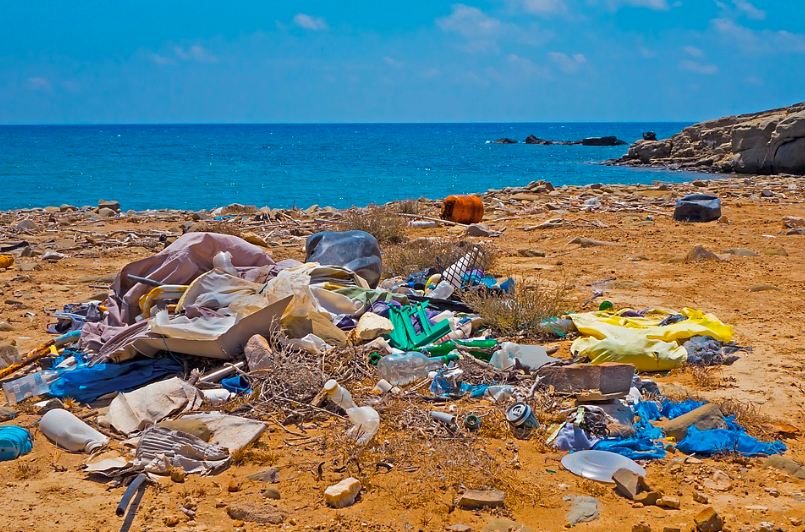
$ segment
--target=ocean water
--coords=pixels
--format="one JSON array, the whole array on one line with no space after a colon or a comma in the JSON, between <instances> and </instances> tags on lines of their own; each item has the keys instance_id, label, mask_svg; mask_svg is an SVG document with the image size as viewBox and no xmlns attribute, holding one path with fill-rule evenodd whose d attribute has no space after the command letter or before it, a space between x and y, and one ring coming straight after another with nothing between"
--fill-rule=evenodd
<instances>
[{"instance_id":1,"label":"ocean water","mask_svg":"<svg viewBox=\"0 0 805 532\"><path fill-rule=\"evenodd\" d=\"M557 186L565 184L679 182L696 178L693 173L601 166L598 162L623 155L629 146L607 147L522 145L528 134L552 140L575 140L588 137L613 135L629 143L641 138L642 132L652 130L662 139L679 131L689 123L538 123L488 124L344 124L0 126L0 210L65 204L95 205L99 199L120 200L123 210L155 208L205 209L235 203L285 208L295 205L303 208L314 204L344 207L416 197L440 198L450 194L483 192L491 188L525 185L534 180L545 179ZM503 136L520 140L520 144L504 145L486 143Z\"/></svg>"}]
</instances>

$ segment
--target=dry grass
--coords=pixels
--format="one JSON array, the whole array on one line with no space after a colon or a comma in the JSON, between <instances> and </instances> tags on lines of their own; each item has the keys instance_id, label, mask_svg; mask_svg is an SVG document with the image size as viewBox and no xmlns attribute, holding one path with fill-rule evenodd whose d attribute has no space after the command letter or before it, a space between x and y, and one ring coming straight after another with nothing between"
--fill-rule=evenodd
<instances>
[{"instance_id":1,"label":"dry grass","mask_svg":"<svg viewBox=\"0 0 805 532\"><path fill-rule=\"evenodd\" d=\"M13 473L16 480L27 480L35 477L40 472L40 468L36 466L31 463L24 462L17 463Z\"/></svg>"},{"instance_id":2,"label":"dry grass","mask_svg":"<svg viewBox=\"0 0 805 532\"><path fill-rule=\"evenodd\" d=\"M383 254L383 262L384 276L389 277L401 276L406 277L412 273L437 267L436 258L449 256L454 253L457 243L446 239L437 239L421 238L395 246L386 248Z\"/></svg>"},{"instance_id":3,"label":"dry grass","mask_svg":"<svg viewBox=\"0 0 805 532\"><path fill-rule=\"evenodd\" d=\"M221 211L223 215L249 215L258 213L259 209L253 205L244 205L235 203L225 207Z\"/></svg>"},{"instance_id":4,"label":"dry grass","mask_svg":"<svg viewBox=\"0 0 805 532\"><path fill-rule=\"evenodd\" d=\"M528 337L537 337L541 335L537 327L544 320L563 315L567 310L570 286L565 283L549 284L540 280L533 284L527 286L522 279L515 279L516 290L507 297L481 291L463 291L460 298L481 317L484 325L499 335L508 336L522 334Z\"/></svg>"},{"instance_id":5,"label":"dry grass","mask_svg":"<svg viewBox=\"0 0 805 532\"><path fill-rule=\"evenodd\" d=\"M365 208L352 208L343 212L342 222L339 226L339 230L361 230L373 235L380 244L398 244L405 241L408 224L406 218L399 216L399 211L390 206L369 205Z\"/></svg>"},{"instance_id":6,"label":"dry grass","mask_svg":"<svg viewBox=\"0 0 805 532\"><path fill-rule=\"evenodd\" d=\"M235 236L239 237L243 234L240 229L232 223L212 221L203 221L193 225L188 232L202 232L215 233Z\"/></svg>"},{"instance_id":7,"label":"dry grass","mask_svg":"<svg viewBox=\"0 0 805 532\"><path fill-rule=\"evenodd\" d=\"M413 199L406 199L392 204L394 208L396 208L397 212L407 214L420 214L422 211L422 207L419 200Z\"/></svg>"}]
</instances>

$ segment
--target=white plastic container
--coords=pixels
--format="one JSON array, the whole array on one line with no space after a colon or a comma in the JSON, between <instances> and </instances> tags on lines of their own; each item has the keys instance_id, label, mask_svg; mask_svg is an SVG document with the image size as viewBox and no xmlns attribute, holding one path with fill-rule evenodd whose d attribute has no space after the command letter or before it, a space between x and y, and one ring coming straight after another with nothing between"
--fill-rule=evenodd
<instances>
[{"instance_id":1,"label":"white plastic container","mask_svg":"<svg viewBox=\"0 0 805 532\"><path fill-rule=\"evenodd\" d=\"M427 295L432 298L443 299L448 299L453 293L455 289L451 284L446 281L440 281L438 285L429 293Z\"/></svg>"},{"instance_id":2,"label":"white plastic container","mask_svg":"<svg viewBox=\"0 0 805 532\"><path fill-rule=\"evenodd\" d=\"M212 405L217 405L222 404L227 401L235 397L237 395L223 388L215 388L213 389L209 389L201 390L204 397L204 401Z\"/></svg>"},{"instance_id":3,"label":"white plastic container","mask_svg":"<svg viewBox=\"0 0 805 532\"><path fill-rule=\"evenodd\" d=\"M371 407L366 406L350 408L346 410L347 415L354 426L350 428L347 434L352 437L356 438L358 444L363 445L367 443L372 439L379 429L380 419L379 414Z\"/></svg>"},{"instance_id":4,"label":"white plastic container","mask_svg":"<svg viewBox=\"0 0 805 532\"><path fill-rule=\"evenodd\" d=\"M40 428L47 438L61 447L74 452L84 452L91 453L108 444L108 439L103 435L69 412L63 409L54 409L47 412L40 421Z\"/></svg>"},{"instance_id":5,"label":"white plastic container","mask_svg":"<svg viewBox=\"0 0 805 532\"><path fill-rule=\"evenodd\" d=\"M333 379L329 379L324 385L324 389L328 396L328 399L343 409L348 410L356 407L358 405L355 404L349 391L343 387L339 385L337 381Z\"/></svg>"}]
</instances>

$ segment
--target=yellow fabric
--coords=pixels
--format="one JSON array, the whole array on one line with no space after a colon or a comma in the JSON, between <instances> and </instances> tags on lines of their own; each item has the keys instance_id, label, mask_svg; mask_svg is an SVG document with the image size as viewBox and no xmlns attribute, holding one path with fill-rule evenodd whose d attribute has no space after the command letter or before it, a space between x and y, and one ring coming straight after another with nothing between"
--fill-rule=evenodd
<instances>
[{"instance_id":1,"label":"yellow fabric","mask_svg":"<svg viewBox=\"0 0 805 532\"><path fill-rule=\"evenodd\" d=\"M571 349L574 354L587 357L594 364L605 362L617 362L633 364L638 371L664 371L683 365L687 358L687 352L681 344L693 336L708 335L720 341L729 342L733 336L732 327L724 324L711 314L706 314L697 310L686 308L679 312L689 319L674 324L663 326L657 325L664 319L674 313L663 309L653 309L644 313L644 317L627 317L621 316L628 308L617 312L605 311L569 315L579 332L584 336L578 339L572 344Z\"/></svg>"}]
</instances>

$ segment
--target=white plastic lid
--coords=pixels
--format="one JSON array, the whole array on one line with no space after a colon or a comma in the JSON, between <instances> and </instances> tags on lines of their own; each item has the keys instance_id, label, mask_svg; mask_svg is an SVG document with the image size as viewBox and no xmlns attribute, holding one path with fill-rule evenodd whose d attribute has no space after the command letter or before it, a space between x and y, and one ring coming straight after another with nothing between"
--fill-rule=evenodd
<instances>
[{"instance_id":1,"label":"white plastic lid","mask_svg":"<svg viewBox=\"0 0 805 532\"><path fill-rule=\"evenodd\" d=\"M335 391L338 387L339 386L336 380L332 379L329 379L324 385L324 390L329 393L331 393Z\"/></svg>"}]
</instances>

